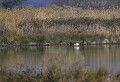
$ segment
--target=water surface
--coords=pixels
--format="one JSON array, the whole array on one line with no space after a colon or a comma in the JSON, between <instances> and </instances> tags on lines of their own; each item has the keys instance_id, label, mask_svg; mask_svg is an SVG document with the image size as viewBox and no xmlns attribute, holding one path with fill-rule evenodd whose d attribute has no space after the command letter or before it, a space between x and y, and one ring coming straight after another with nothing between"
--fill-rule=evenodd
<instances>
[{"instance_id":1,"label":"water surface","mask_svg":"<svg viewBox=\"0 0 120 82\"><path fill-rule=\"evenodd\" d=\"M28 68L32 70L35 70L35 72L39 72L41 70L45 70L50 67L54 65L58 65L61 66L62 69L66 69L66 70L71 68L72 69L83 69L89 71L96 71L100 69L101 68L113 73L116 73L120 71L120 46L118 45L106 45L102 46L82 46L78 47L68 46L59 46L43 47L35 48L37 47L21 48L14 48L0 49L0 65L7 67L8 70L10 71L19 72Z\"/></svg>"}]
</instances>

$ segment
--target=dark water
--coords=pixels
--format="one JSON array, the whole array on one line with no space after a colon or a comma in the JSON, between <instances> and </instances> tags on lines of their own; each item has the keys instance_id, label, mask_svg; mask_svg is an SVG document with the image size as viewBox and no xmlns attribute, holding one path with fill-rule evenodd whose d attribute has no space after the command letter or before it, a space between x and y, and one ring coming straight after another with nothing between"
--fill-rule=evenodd
<instances>
[{"instance_id":1,"label":"dark water","mask_svg":"<svg viewBox=\"0 0 120 82\"><path fill-rule=\"evenodd\" d=\"M115 45L109 46L110 45L105 45L103 46L79 46L81 47L65 46L43 47L37 48L33 47L25 48L14 48L4 49L0 49L0 65L7 67L8 70L11 71L18 72L22 70L24 70L28 68L32 70L36 70L34 71L37 72L41 70L45 70L51 66L54 65L58 65L62 67L64 69L70 69L68 68L77 69L82 69L90 71L96 71L101 68L113 73L115 73L120 72L120 47L119 45Z\"/></svg>"}]
</instances>

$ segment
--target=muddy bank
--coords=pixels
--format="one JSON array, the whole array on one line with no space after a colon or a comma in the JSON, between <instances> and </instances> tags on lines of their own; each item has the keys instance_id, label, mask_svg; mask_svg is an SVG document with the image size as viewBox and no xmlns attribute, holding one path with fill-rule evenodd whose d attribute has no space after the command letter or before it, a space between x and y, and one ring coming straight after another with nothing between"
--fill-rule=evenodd
<instances>
[{"instance_id":1,"label":"muddy bank","mask_svg":"<svg viewBox=\"0 0 120 82\"><path fill-rule=\"evenodd\" d=\"M27 47L31 46L32 48L32 46L36 47L49 46L75 46L76 43L80 45L77 46L86 45L119 45L120 43L120 42L116 42L116 41L111 42L107 39L105 39L101 42L93 41L84 41L70 42L67 43L63 42L56 43L50 42L52 43L45 42L41 43L35 42L31 42L23 44L0 44L0 47L22 47L27 46L25 47L29 46Z\"/></svg>"}]
</instances>

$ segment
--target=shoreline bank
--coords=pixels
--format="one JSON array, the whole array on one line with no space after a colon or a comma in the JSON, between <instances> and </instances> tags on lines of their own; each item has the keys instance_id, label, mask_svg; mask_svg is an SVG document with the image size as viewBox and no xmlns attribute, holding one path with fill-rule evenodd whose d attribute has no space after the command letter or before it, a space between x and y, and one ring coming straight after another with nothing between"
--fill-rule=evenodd
<instances>
[{"instance_id":1,"label":"shoreline bank","mask_svg":"<svg viewBox=\"0 0 120 82\"><path fill-rule=\"evenodd\" d=\"M51 46L74 46L75 43L45 43L41 44L0 44L0 47L26 47L24 46L29 47L30 45L30 47L34 46L32 47L38 47ZM120 43L93 43L95 42L89 43L85 42L83 43L79 43L78 41L79 46L77 47L82 46L89 45L87 46L91 45L89 46L93 45L97 46L108 45L120 45Z\"/></svg>"}]
</instances>

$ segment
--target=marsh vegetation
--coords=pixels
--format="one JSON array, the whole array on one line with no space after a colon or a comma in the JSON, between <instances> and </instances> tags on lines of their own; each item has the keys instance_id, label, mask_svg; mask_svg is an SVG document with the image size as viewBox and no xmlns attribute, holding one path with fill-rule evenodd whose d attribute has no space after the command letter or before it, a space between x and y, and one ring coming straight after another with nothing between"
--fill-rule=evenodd
<instances>
[{"instance_id":1,"label":"marsh vegetation","mask_svg":"<svg viewBox=\"0 0 120 82\"><path fill-rule=\"evenodd\" d=\"M91 0L51 0L46 0L43 4L39 4L45 0L38 0L39 3L34 2L36 6L38 3L38 7L34 6L35 7L25 5L24 2L33 3L28 0L1 0L0 3L0 82L120 82L120 45L95 45L98 44L120 44L120 8L119 3L120 1L116 0L104 0L106 1L93 0L94 4ZM70 45L74 45L76 44L80 46L68 46ZM47 5L53 3L57 5Z\"/></svg>"},{"instance_id":2,"label":"marsh vegetation","mask_svg":"<svg viewBox=\"0 0 120 82\"><path fill-rule=\"evenodd\" d=\"M68 70L70 71L66 70L68 71L63 70L57 66L53 66L44 73L40 72L35 75L33 75L31 70L27 69L20 74L18 73L8 72L5 70L0 70L0 82L12 82L10 81L15 82L111 82L109 81L115 82L119 82L120 80L120 75L119 73L115 75L113 75L109 73L106 70L102 69L98 70L100 71L94 72L87 72L83 70L76 70L72 71Z\"/></svg>"},{"instance_id":3,"label":"marsh vegetation","mask_svg":"<svg viewBox=\"0 0 120 82\"><path fill-rule=\"evenodd\" d=\"M28 44L32 42L36 43L38 44L43 42L56 43L61 43L68 44L76 42L81 42L85 41L89 43L89 42L93 42L100 43L105 39L108 39L110 43L119 43L120 37L120 28L119 30L120 24L120 9L104 9L100 10L94 9L85 9L71 7L67 7L49 6L51 7L41 8L34 8L30 7L22 8L13 8L12 10L8 10L1 8L0 11L0 32L1 34L0 39L1 37L0 42L2 44Z\"/></svg>"}]
</instances>

